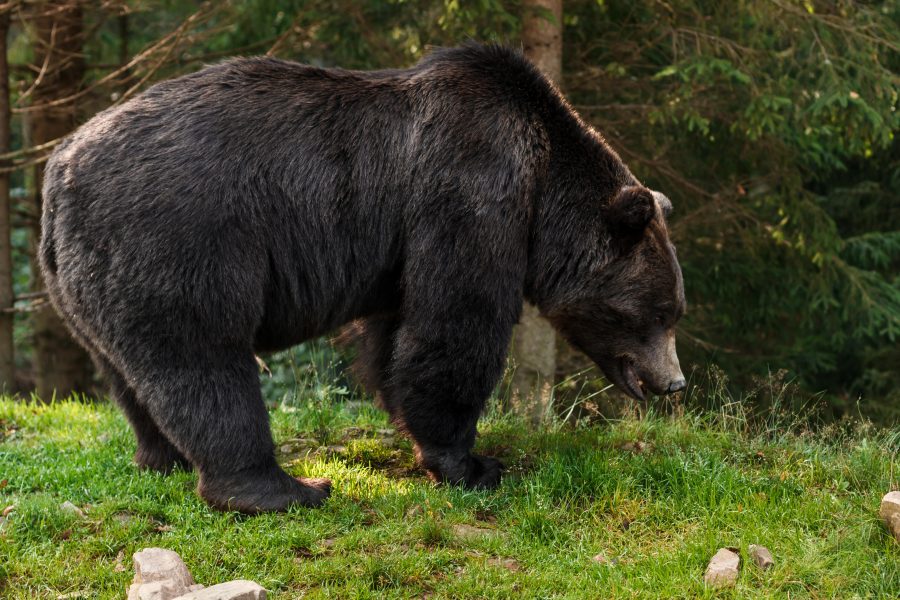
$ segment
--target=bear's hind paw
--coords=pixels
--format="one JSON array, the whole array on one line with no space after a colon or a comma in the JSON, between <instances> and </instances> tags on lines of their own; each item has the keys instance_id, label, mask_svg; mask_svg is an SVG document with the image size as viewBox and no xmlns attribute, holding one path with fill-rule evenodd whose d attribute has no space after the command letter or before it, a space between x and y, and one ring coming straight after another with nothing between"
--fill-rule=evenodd
<instances>
[{"instance_id":1,"label":"bear's hind paw","mask_svg":"<svg viewBox=\"0 0 900 600\"><path fill-rule=\"evenodd\" d=\"M192 468L191 464L170 442L166 441L153 447L146 445L140 445L134 455L134 461L140 469L155 471L164 474L168 474L178 468L189 472Z\"/></svg>"},{"instance_id":2,"label":"bear's hind paw","mask_svg":"<svg viewBox=\"0 0 900 600\"><path fill-rule=\"evenodd\" d=\"M256 514L266 512L283 512L295 506L313 508L321 506L331 493L331 481L324 478L293 478L277 467L260 472L246 471L229 476L219 477L201 474L198 490L199 494L214 508L227 511L237 511L248 514Z\"/></svg>"}]
</instances>

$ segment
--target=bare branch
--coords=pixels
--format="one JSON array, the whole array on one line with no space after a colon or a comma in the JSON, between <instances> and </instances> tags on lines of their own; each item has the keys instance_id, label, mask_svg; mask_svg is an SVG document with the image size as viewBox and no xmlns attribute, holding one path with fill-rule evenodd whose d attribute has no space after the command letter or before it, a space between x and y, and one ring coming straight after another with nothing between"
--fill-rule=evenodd
<instances>
[{"instance_id":1,"label":"bare branch","mask_svg":"<svg viewBox=\"0 0 900 600\"><path fill-rule=\"evenodd\" d=\"M55 21L52 26L50 37L50 46L44 57L43 63L37 76L32 83L32 84L24 93L20 95L17 101L17 105L21 105L33 92L43 81L48 69L54 49L56 41L56 37L58 30L57 24Z\"/></svg>"},{"instance_id":2,"label":"bare branch","mask_svg":"<svg viewBox=\"0 0 900 600\"><path fill-rule=\"evenodd\" d=\"M186 30L208 19L214 14L216 9L211 9L209 3L205 3L200 9L185 20L174 30L134 57L131 61L105 76L90 86L76 93L64 98L59 98L49 102L15 109L13 112L19 114L44 110L48 108L61 106L69 104L90 93L97 88L111 82L140 64L148 60L160 50L165 49L165 55L169 56ZM154 73L159 67L159 63L153 68Z\"/></svg>"}]
</instances>

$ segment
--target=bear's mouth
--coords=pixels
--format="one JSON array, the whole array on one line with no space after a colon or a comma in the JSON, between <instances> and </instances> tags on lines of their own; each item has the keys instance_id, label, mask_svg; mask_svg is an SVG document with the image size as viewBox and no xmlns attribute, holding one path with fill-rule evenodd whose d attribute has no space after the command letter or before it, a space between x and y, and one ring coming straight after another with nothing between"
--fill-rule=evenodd
<instances>
[{"instance_id":1,"label":"bear's mouth","mask_svg":"<svg viewBox=\"0 0 900 600\"><path fill-rule=\"evenodd\" d=\"M641 400L645 400L645 390L644 383L639 377L632 361L625 357L620 359L620 371L622 375L623 385L624 391L636 399Z\"/></svg>"}]
</instances>

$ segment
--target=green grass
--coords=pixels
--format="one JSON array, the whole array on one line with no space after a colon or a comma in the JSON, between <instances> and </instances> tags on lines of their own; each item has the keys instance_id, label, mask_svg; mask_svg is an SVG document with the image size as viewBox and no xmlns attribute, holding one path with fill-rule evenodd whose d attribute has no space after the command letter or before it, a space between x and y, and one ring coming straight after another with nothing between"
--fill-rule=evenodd
<instances>
[{"instance_id":1,"label":"green grass","mask_svg":"<svg viewBox=\"0 0 900 600\"><path fill-rule=\"evenodd\" d=\"M897 452L900 435L860 428L832 428L816 434L760 433L719 415L645 418L529 432L512 418L492 417L482 423L479 449L502 457L511 468L501 488L489 493L434 486L414 468L410 444L402 439L384 440L386 421L379 411L365 407L353 412L339 405L272 411L272 421L281 459L292 474L331 477L335 492L324 508L253 517L211 511L195 494L196 474L180 472L168 477L138 471L130 461L135 445L123 417L111 406L64 402L43 406L0 399L0 507L16 505L0 531L0 596L7 598L122 598L132 577L131 553L155 545L179 552L199 583L210 584L237 578L255 579L270 591L270 598L440 598L875 597L896 598L900 592L900 548L876 518L881 496L898 485ZM765 573L744 562L736 588L719 592L705 588L701 577L709 557L721 546L745 548L754 542L771 548L777 567ZM84 519L59 510L66 500L86 509ZM460 535L459 524L478 527L477 535ZM603 565L591 559L600 552L616 563Z\"/></svg>"}]
</instances>

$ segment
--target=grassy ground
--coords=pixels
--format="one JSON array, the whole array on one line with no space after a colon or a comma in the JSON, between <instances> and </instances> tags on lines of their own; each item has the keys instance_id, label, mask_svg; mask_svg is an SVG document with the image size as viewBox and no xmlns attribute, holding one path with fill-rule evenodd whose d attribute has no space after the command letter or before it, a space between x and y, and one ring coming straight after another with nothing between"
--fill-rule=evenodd
<instances>
[{"instance_id":1,"label":"grassy ground","mask_svg":"<svg viewBox=\"0 0 900 600\"><path fill-rule=\"evenodd\" d=\"M0 399L0 508L15 504L0 531L0 596L7 598L122 598L132 577L131 553L155 545L179 551L199 583L209 584L237 578L254 579L270 590L270 598L429 598L814 597L897 597L900 592L900 546L887 535L876 517L881 496L898 485L897 452L900 435L859 428L804 435L751 432L745 422L716 415L630 419L583 427L554 427L532 434L509 418L489 417L481 426L480 450L501 456L511 468L500 490L476 493L434 486L414 468L409 443L390 435L384 417L373 408L320 405L271 413L281 460L292 474L331 477L336 492L324 508L250 518L213 512L194 494L196 474L183 472L167 477L137 471L130 460L135 444L123 418L113 407L63 402L44 407ZM746 549L752 542L770 547L778 564L765 574L745 561L736 587L722 593L705 588L701 577L709 557L723 545ZM65 500L84 508L84 518L59 510ZM610 560L605 565L591 559L600 552Z\"/></svg>"}]
</instances>

